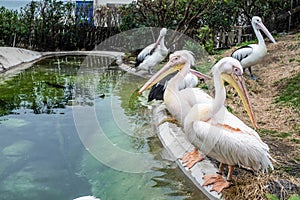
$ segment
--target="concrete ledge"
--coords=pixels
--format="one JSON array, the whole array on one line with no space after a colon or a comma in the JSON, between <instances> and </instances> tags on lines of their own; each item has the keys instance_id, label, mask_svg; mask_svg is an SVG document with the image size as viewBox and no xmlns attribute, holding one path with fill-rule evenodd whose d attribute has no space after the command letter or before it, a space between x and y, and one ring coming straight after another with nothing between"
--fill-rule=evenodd
<instances>
[{"instance_id":1,"label":"concrete ledge","mask_svg":"<svg viewBox=\"0 0 300 200\"><path fill-rule=\"evenodd\" d=\"M117 62L122 63L122 59L125 53L121 52L107 51L71 51L49 52L38 52L20 48L8 47L0 47L0 73L11 69L17 66L21 66L23 64L27 64L26 67L28 67L33 63L43 58L55 56L77 55L81 55L92 56L90 55L101 56L110 57L116 60ZM21 68L25 68L24 66Z\"/></svg>"},{"instance_id":2,"label":"concrete ledge","mask_svg":"<svg viewBox=\"0 0 300 200\"><path fill-rule=\"evenodd\" d=\"M40 59L42 56L43 55L39 52L23 49L11 47L0 47L0 73L5 71L11 68L21 64L24 63L31 62L35 60Z\"/></svg>"},{"instance_id":3,"label":"concrete ledge","mask_svg":"<svg viewBox=\"0 0 300 200\"><path fill-rule=\"evenodd\" d=\"M55 51L53 52L42 52L41 55L45 57L58 56L75 55L81 56L84 55L88 56L92 55L99 56L104 56L111 57L116 59L121 58L125 55L124 54L123 52L111 51L61 51L57 52Z\"/></svg>"}]
</instances>

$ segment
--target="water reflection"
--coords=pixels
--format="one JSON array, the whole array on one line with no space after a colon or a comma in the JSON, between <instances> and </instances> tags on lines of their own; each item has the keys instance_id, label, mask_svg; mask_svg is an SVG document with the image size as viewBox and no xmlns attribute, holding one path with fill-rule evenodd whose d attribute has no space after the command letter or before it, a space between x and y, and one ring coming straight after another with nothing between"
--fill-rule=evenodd
<instances>
[{"instance_id":1,"label":"water reflection","mask_svg":"<svg viewBox=\"0 0 300 200\"><path fill-rule=\"evenodd\" d=\"M103 199L192 199L199 196L197 190L176 167L173 162L167 159L159 141L155 135L149 116L149 111L141 106L135 91L143 81L103 64L111 62L109 58L90 57L86 59L82 57L58 57L42 60L27 70L8 78L1 75L0 95L0 199L7 200L18 199L27 200L44 199L72 199L79 196L92 194ZM152 163L151 167L146 173L128 173L116 170L94 158L82 143L78 136L74 120L74 108L92 108L95 116L109 141L117 147L131 153L143 154ZM143 160L132 162L125 157L124 159L115 159L123 165L128 166L141 165ZM94 144L99 147L102 149L99 143Z\"/></svg>"}]
</instances>

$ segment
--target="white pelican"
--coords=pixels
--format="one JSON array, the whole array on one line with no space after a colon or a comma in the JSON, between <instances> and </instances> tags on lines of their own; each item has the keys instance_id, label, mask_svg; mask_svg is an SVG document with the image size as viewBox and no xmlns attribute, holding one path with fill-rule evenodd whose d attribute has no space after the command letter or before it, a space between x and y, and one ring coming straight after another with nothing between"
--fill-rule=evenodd
<instances>
[{"instance_id":1,"label":"white pelican","mask_svg":"<svg viewBox=\"0 0 300 200\"><path fill-rule=\"evenodd\" d=\"M164 43L164 38L167 32L167 30L166 28L162 28L160 32L160 34L156 42L144 48L138 55L136 59L136 61L137 61L135 65L137 68L139 70L144 69L142 70L146 70L150 73L148 74L153 74L152 69L154 66L158 64L164 60L168 53L168 49L166 47Z\"/></svg>"},{"instance_id":2,"label":"white pelican","mask_svg":"<svg viewBox=\"0 0 300 200\"><path fill-rule=\"evenodd\" d=\"M83 197L79 197L75 199L72 200L100 200L100 199L93 196L81 196Z\"/></svg>"},{"instance_id":3,"label":"white pelican","mask_svg":"<svg viewBox=\"0 0 300 200\"><path fill-rule=\"evenodd\" d=\"M201 103L206 103L211 102L212 98L204 92L199 88L187 88L180 91L180 85L186 75L190 72L197 75L199 77L205 79L209 79L211 78L194 70L189 69L194 63L194 59L193 55L190 51L184 50L180 50L182 51L177 51L170 55L170 58L168 63L149 79L139 91L139 94L145 90L153 86L167 75L175 71L180 70L175 76L171 78L166 87L164 94L164 101L167 109L171 114L179 123L183 124L185 117L194 104ZM185 162L187 167L190 168L196 163L204 159L204 155L199 155L197 148L195 148L193 152L185 155L182 159L183 162Z\"/></svg>"},{"instance_id":4,"label":"white pelican","mask_svg":"<svg viewBox=\"0 0 300 200\"><path fill-rule=\"evenodd\" d=\"M194 106L187 115L184 122L184 131L191 143L197 147L207 155L221 162L219 170L216 175L204 175L204 185L214 184L211 189L219 193L224 189L230 187L231 183L233 170L235 165L241 166L256 171L268 171L268 168L273 169L272 159L269 153L268 145L261 140L257 132L249 127L236 117L228 112L224 105L226 97L226 92L224 82L225 81L232 85L237 91L254 126L257 127L247 93L242 75L243 71L241 64L235 59L231 57L227 57L220 60L212 69L215 88L215 99L209 103L201 103ZM227 180L224 180L222 176L224 165L228 165L228 173Z\"/></svg>"},{"instance_id":5,"label":"white pelican","mask_svg":"<svg viewBox=\"0 0 300 200\"><path fill-rule=\"evenodd\" d=\"M274 43L276 43L275 39L273 37L266 27L264 25L262 22L261 18L257 16L254 16L251 21L254 32L258 40L258 44L252 44L244 46L241 47L235 50L231 55L231 57L235 58L240 61L244 69L248 68L250 73L250 77L255 80L256 79L257 79L252 73L251 66L252 66L260 62L265 55L267 54L267 50L264 39L260 31L261 30L265 33L268 38Z\"/></svg>"},{"instance_id":6,"label":"white pelican","mask_svg":"<svg viewBox=\"0 0 300 200\"><path fill-rule=\"evenodd\" d=\"M148 102L152 101L153 100L164 100L164 98L163 98L165 90L169 81L177 72L175 72L169 75L168 75L160 81L153 86L150 91L148 97ZM183 80L180 84L179 86L179 90L181 90L187 88L191 88L196 87L199 83L197 76L198 76L196 71L195 73L195 70L190 69L190 72L185 76Z\"/></svg>"}]
</instances>

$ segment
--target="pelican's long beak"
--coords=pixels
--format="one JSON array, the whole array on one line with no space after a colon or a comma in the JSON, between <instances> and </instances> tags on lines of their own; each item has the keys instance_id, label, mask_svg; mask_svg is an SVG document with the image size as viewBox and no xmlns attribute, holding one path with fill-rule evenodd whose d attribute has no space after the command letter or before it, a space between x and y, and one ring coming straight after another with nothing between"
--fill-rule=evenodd
<instances>
[{"instance_id":1,"label":"pelican's long beak","mask_svg":"<svg viewBox=\"0 0 300 200\"><path fill-rule=\"evenodd\" d=\"M200 72L193 69L190 69L190 71L191 73L199 78L206 80L211 80L212 78L211 77Z\"/></svg>"},{"instance_id":2,"label":"pelican's long beak","mask_svg":"<svg viewBox=\"0 0 300 200\"><path fill-rule=\"evenodd\" d=\"M152 52L153 51L157 48L157 47L164 36L163 36L160 34L157 40L154 44Z\"/></svg>"},{"instance_id":3,"label":"pelican's long beak","mask_svg":"<svg viewBox=\"0 0 300 200\"><path fill-rule=\"evenodd\" d=\"M234 87L241 99L243 103L245 109L255 129L257 129L258 128L252 108L249 98L246 86L244 80L243 76L239 76L235 74L229 74L223 73L221 76L223 80L227 82Z\"/></svg>"},{"instance_id":4,"label":"pelican's long beak","mask_svg":"<svg viewBox=\"0 0 300 200\"><path fill-rule=\"evenodd\" d=\"M175 63L172 61L170 61L163 67L147 81L144 85L138 92L138 94L142 94L141 93L149 88L150 88L165 77L173 72L181 70L184 66L186 64L182 63ZM206 80L210 80L211 78L211 77L201 73L202 72L195 71L197 70L190 69L190 72L198 77L203 79Z\"/></svg>"},{"instance_id":5,"label":"pelican's long beak","mask_svg":"<svg viewBox=\"0 0 300 200\"><path fill-rule=\"evenodd\" d=\"M150 88L165 77L166 76L170 74L183 68L184 64L185 63L175 63L171 61L170 61L163 67L147 81L144 85L138 92L138 94L142 94L141 93L149 88Z\"/></svg>"},{"instance_id":6,"label":"pelican's long beak","mask_svg":"<svg viewBox=\"0 0 300 200\"><path fill-rule=\"evenodd\" d=\"M271 34L268 30L264 25L263 23L258 23L257 25L259 29L261 29L272 42L276 44L276 42L272 35Z\"/></svg>"}]
</instances>

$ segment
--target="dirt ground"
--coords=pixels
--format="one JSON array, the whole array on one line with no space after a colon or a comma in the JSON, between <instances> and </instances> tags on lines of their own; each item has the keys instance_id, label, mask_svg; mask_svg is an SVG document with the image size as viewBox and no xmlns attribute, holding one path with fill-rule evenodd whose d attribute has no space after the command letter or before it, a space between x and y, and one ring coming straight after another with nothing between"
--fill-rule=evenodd
<instances>
[{"instance_id":1,"label":"dirt ground","mask_svg":"<svg viewBox=\"0 0 300 200\"><path fill-rule=\"evenodd\" d=\"M259 195L259 192L263 193L267 192L260 187L269 187L268 193L274 193L280 199L288 199L289 194L296 193L300 193L296 186L300 187L300 143L294 141L300 141L300 110L294 108L275 103L275 99L279 96L278 87L275 83L284 78L290 78L300 73L300 33L291 35L283 35L277 38L277 44L267 43L268 55L264 58L263 62L252 67L253 74L260 78L256 81L252 81L246 74L246 82L256 118L259 127L258 131L263 141L269 145L270 149L270 154L278 162L274 164L275 168L274 172L270 175L249 176L249 173L242 170L237 174L235 180L240 186L231 188L224 193L225 199L250 199L257 199L266 198L265 195ZM249 119L235 94L235 91L228 86L227 91L229 97L226 101L227 105L232 108L234 114L236 115L252 127ZM234 49L230 49L222 54L222 56L229 56ZM252 189L257 187L254 193L249 195L249 187ZM285 133L289 133L287 137L279 137ZM250 184L244 184L245 187L242 186L244 182L249 182L250 178ZM289 187L291 190L287 190L281 186Z\"/></svg>"}]
</instances>

